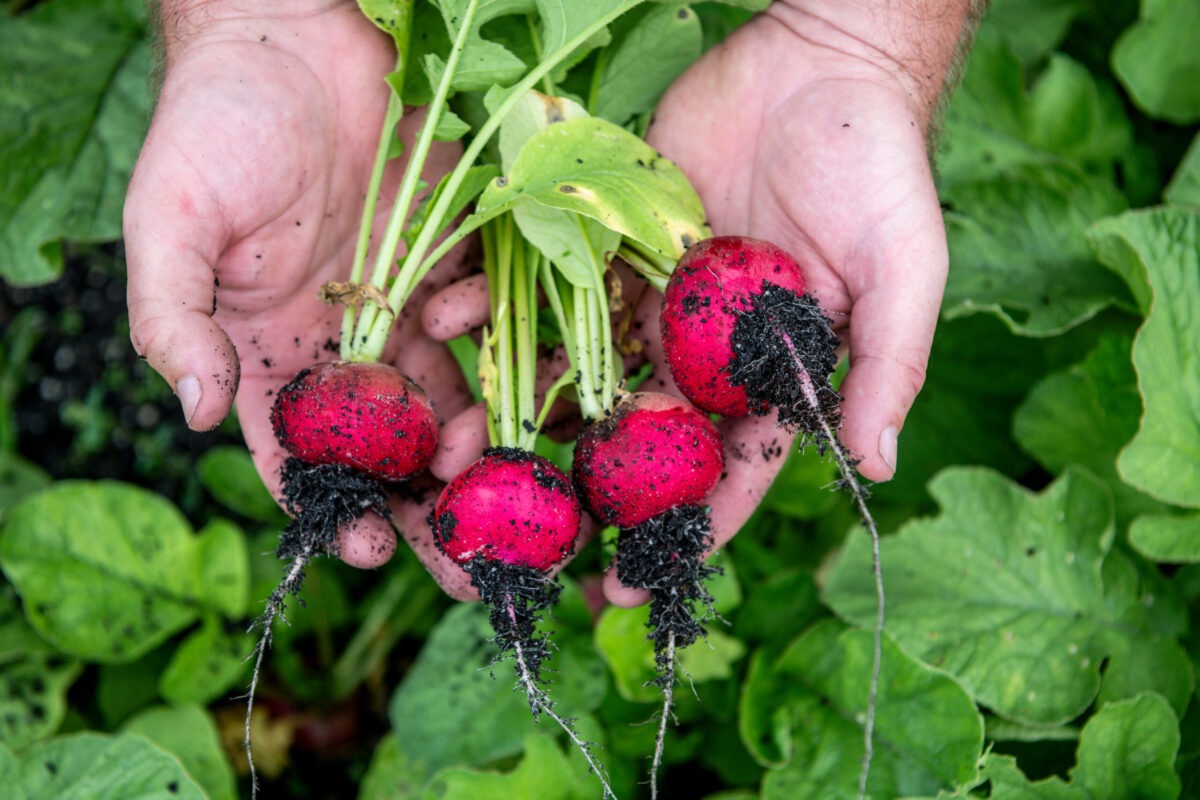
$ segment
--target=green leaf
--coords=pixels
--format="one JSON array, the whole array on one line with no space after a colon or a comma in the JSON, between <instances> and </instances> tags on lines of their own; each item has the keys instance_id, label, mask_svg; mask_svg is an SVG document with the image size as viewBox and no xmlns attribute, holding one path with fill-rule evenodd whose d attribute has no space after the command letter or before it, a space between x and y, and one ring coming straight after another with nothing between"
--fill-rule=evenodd
<instances>
[{"instance_id":1,"label":"green leaf","mask_svg":"<svg viewBox=\"0 0 1200 800\"><path fill-rule=\"evenodd\" d=\"M769 666L760 661L747 679L738 720L744 744L761 759L760 743L776 739L782 747L763 781L763 800L839 798L855 797L863 752L863 723L873 662L873 632L853 629L828 619L798 638L779 659ZM892 640L884 638L874 738L874 756L867 790L872 797L931 795L974 783L983 739L983 720L968 695L954 679L906 655Z\"/></svg>"},{"instance_id":2,"label":"green leaf","mask_svg":"<svg viewBox=\"0 0 1200 800\"><path fill-rule=\"evenodd\" d=\"M196 460L196 472L201 482L217 501L235 512L256 521L279 526L286 524L287 518L264 485L246 448L242 446L225 445L208 449Z\"/></svg>"},{"instance_id":3,"label":"green leaf","mask_svg":"<svg viewBox=\"0 0 1200 800\"><path fill-rule=\"evenodd\" d=\"M1180 516L1159 516L1144 516L1134 521L1130 529L1129 538L1131 545L1140 553L1153 561L1173 563L1200 563L1200 515Z\"/></svg>"},{"instance_id":4,"label":"green leaf","mask_svg":"<svg viewBox=\"0 0 1200 800\"><path fill-rule=\"evenodd\" d=\"M1127 279L1135 291L1147 316L1135 339L1133 358L1145 408L1138 434L1121 453L1118 466L1123 479L1161 500L1189 507L1200 507L1200 374L1195 365L1196 342L1200 341L1200 215L1172 207L1129 213L1099 223L1088 233L1102 260Z\"/></svg>"},{"instance_id":5,"label":"green leaf","mask_svg":"<svg viewBox=\"0 0 1200 800\"><path fill-rule=\"evenodd\" d=\"M82 669L77 661L58 654L36 634L20 612L11 586L0 582L0 743L15 750L19 750L54 733L62 722L67 710L66 692Z\"/></svg>"},{"instance_id":6,"label":"green leaf","mask_svg":"<svg viewBox=\"0 0 1200 800\"><path fill-rule=\"evenodd\" d=\"M1087 6L1086 0L993 0L989 5L983 25L1001 33L1016 55L1024 64L1029 65L1050 53L1064 38L1071 23Z\"/></svg>"},{"instance_id":7,"label":"green leaf","mask_svg":"<svg viewBox=\"0 0 1200 800\"><path fill-rule=\"evenodd\" d=\"M236 800L237 794L234 773L222 747L220 736L212 716L197 704L175 707L162 706L148 709L123 725L123 732L139 734L178 759L186 771L204 791L210 800Z\"/></svg>"},{"instance_id":8,"label":"green leaf","mask_svg":"<svg viewBox=\"0 0 1200 800\"><path fill-rule=\"evenodd\" d=\"M1125 155L1133 147L1133 128L1119 94L1110 84L1100 82L1081 64L1062 54L1053 54L1034 86L1024 111L1026 138L1034 146L1078 162L1111 163Z\"/></svg>"},{"instance_id":9,"label":"green leaf","mask_svg":"<svg viewBox=\"0 0 1200 800\"><path fill-rule=\"evenodd\" d=\"M486 90L495 84L507 85L519 79L527 69L524 62L500 44L483 38L479 30L490 20L508 14L527 13L533 10L533 0L480 0L471 30L466 41L451 83L452 92ZM440 8L449 38L453 41L459 31L469 0L439 0L435 4ZM436 84L445 62L439 57L432 62L427 58L424 66L432 84Z\"/></svg>"},{"instance_id":10,"label":"green leaf","mask_svg":"<svg viewBox=\"0 0 1200 800\"><path fill-rule=\"evenodd\" d=\"M205 537L195 537L177 508L151 492L121 483L64 481L14 507L0 537L0 565L21 595L29 620L41 635L63 650L88 660L116 663L135 659L191 623L204 610L228 613L245 604L245 544L225 526L213 526Z\"/></svg>"},{"instance_id":11,"label":"green leaf","mask_svg":"<svg viewBox=\"0 0 1200 800\"><path fill-rule=\"evenodd\" d=\"M507 176L493 181L480 197L476 212L480 215L527 200L587 216L665 256L677 259L688 245L707 236L701 202L682 172L635 135L600 118L568 119L549 126L526 141Z\"/></svg>"},{"instance_id":12,"label":"green leaf","mask_svg":"<svg viewBox=\"0 0 1200 800\"><path fill-rule=\"evenodd\" d=\"M366 772L361 781L357 800L394 800L398 798L416 797L426 782L425 770L415 768L406 754L400 748L394 733L389 732L381 739L374 752Z\"/></svg>"},{"instance_id":13,"label":"green leaf","mask_svg":"<svg viewBox=\"0 0 1200 800\"><path fill-rule=\"evenodd\" d=\"M988 754L983 773L992 784L991 800L1170 800L1180 796L1180 781L1173 768L1180 740L1177 718L1161 695L1147 693L1124 701L1107 704L1089 720L1081 733L1076 765L1072 771L1069 785L1056 776L1030 784L1010 756Z\"/></svg>"},{"instance_id":14,"label":"green leaf","mask_svg":"<svg viewBox=\"0 0 1200 800\"><path fill-rule=\"evenodd\" d=\"M1142 0L1140 19L1120 37L1112 51L1112 69L1136 105L1151 116L1179 124L1189 124L1200 120L1200 53L1195 46L1193 32L1200 28L1200 5L1193 0Z\"/></svg>"},{"instance_id":15,"label":"green leaf","mask_svg":"<svg viewBox=\"0 0 1200 800\"><path fill-rule=\"evenodd\" d=\"M363 14L379 28L393 38L399 50L404 53L408 45L412 23L414 0L357 0L358 5Z\"/></svg>"},{"instance_id":16,"label":"green leaf","mask_svg":"<svg viewBox=\"0 0 1200 800\"><path fill-rule=\"evenodd\" d=\"M202 626L187 636L179 645L158 679L158 689L163 698L172 704L181 705L192 703L207 705L227 694L229 690L250 675L247 660L257 639L240 629L230 632L216 615L207 615Z\"/></svg>"},{"instance_id":17,"label":"green leaf","mask_svg":"<svg viewBox=\"0 0 1200 800\"><path fill-rule=\"evenodd\" d=\"M524 737L524 755L516 767L509 773L501 774L454 768L439 773L431 782L423 797L429 800L492 800L499 797L508 800L590 800L597 796L599 786L595 777L574 766L551 739L544 735L529 734Z\"/></svg>"},{"instance_id":18,"label":"green leaf","mask_svg":"<svg viewBox=\"0 0 1200 800\"><path fill-rule=\"evenodd\" d=\"M568 98L547 95L532 89L523 95L515 104L503 121L498 132L498 143L502 171L510 171L525 143L531 138L553 124L570 119L583 119L589 116L583 106ZM501 95L489 93L486 101L491 112L503 102Z\"/></svg>"},{"instance_id":19,"label":"green leaf","mask_svg":"<svg viewBox=\"0 0 1200 800\"><path fill-rule=\"evenodd\" d=\"M439 117L437 125L433 135L435 140L445 142L457 141L469 132L472 127L449 109L444 109Z\"/></svg>"},{"instance_id":20,"label":"green leaf","mask_svg":"<svg viewBox=\"0 0 1200 800\"><path fill-rule=\"evenodd\" d=\"M61 239L85 242L109 241L120 237L124 193L146 128L150 105L147 85L152 61L143 19L130 13L136 4L87 0L60 0L37 5L30 13L6 19L0 27L0 74L7 76L0 88L0 163L4 164L4 177L0 184L0 277L20 286L53 281L62 271Z\"/></svg>"},{"instance_id":21,"label":"green leaf","mask_svg":"<svg viewBox=\"0 0 1200 800\"><path fill-rule=\"evenodd\" d=\"M0 771L6 795L14 800L51 798L62 800L205 800L205 794L194 782L177 759L138 735L128 733L110 736L88 732L60 737L33 748L18 760L0 746Z\"/></svg>"},{"instance_id":22,"label":"green leaf","mask_svg":"<svg viewBox=\"0 0 1200 800\"><path fill-rule=\"evenodd\" d=\"M1003 319L1017 334L1037 336L1056 335L1087 320L1107 306L1124 300L1124 287L1098 263L1088 247L1085 231L1097 219L1121 211L1126 203L1112 185L1072 170L1024 166L991 181L959 185L948 195L956 212L947 216L947 236L952 264L942 309L947 319L988 310Z\"/></svg>"},{"instance_id":23,"label":"green leaf","mask_svg":"<svg viewBox=\"0 0 1200 800\"><path fill-rule=\"evenodd\" d=\"M427 777L445 767L481 765L519 753L521 739L530 728L530 712L523 692L514 691L513 665L507 661L491 666L496 653L485 607L475 604L454 606L433 629L419 655L392 698L389 710L397 743L414 768ZM606 689L605 669L586 637L561 631L555 640L560 649L546 666L551 683L546 687L562 716L574 716L597 707ZM542 716L543 731L556 729L555 723Z\"/></svg>"},{"instance_id":24,"label":"green leaf","mask_svg":"<svg viewBox=\"0 0 1200 800\"><path fill-rule=\"evenodd\" d=\"M1082 465L1104 480L1113 494L1118 520L1126 521L1142 513L1163 511L1163 506L1123 482L1117 472L1116 461L1119 451L1136 433L1142 408L1131 358L1132 339L1125 333L1102 334L1096 346L1081 363L1047 376L1034 387L1013 419L1014 435L1021 447L1052 473L1059 473L1070 464Z\"/></svg>"},{"instance_id":25,"label":"green leaf","mask_svg":"<svg viewBox=\"0 0 1200 800\"><path fill-rule=\"evenodd\" d=\"M51 478L47 473L35 464L13 453L0 452L0 523L4 520L8 509L17 504L21 500L41 490L50 484Z\"/></svg>"},{"instance_id":26,"label":"green leaf","mask_svg":"<svg viewBox=\"0 0 1200 800\"><path fill-rule=\"evenodd\" d=\"M1200 211L1200 133L1192 142L1163 193L1164 199L1168 202L1176 205L1187 206L1193 210Z\"/></svg>"},{"instance_id":27,"label":"green leaf","mask_svg":"<svg viewBox=\"0 0 1200 800\"><path fill-rule=\"evenodd\" d=\"M1140 676L1138 689L1161 689L1182 712L1193 685L1190 665L1174 637L1181 632L1170 598L1143 589L1132 563L1111 547L1113 539L1111 500L1098 480L1073 467L1041 493L1035 495L988 469L958 467L941 472L929 486L942 511L936 518L913 520L882 542L881 555L888 601L887 630L910 654L959 677L975 699L1005 717L1032 725L1057 726L1076 718L1094 701L1100 689L1102 663L1107 657L1116 695L1129 687L1131 674ZM866 536L851 537L825 588L824 600L841 616L857 624L870 624L876 615L870 551Z\"/></svg>"},{"instance_id":28,"label":"green leaf","mask_svg":"<svg viewBox=\"0 0 1200 800\"><path fill-rule=\"evenodd\" d=\"M612 47L606 49L601 70L590 105L592 113L622 126L632 117L653 110L662 94L673 81L700 56L702 44L702 32L698 16L687 5L665 5L649 7ZM645 57L652 52L653 58Z\"/></svg>"}]
</instances>

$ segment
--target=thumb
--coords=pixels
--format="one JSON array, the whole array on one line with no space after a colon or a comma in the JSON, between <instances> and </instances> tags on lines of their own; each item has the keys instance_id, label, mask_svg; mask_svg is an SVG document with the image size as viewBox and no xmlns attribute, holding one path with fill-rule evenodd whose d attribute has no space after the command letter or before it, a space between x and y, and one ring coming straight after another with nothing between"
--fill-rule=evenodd
<instances>
[{"instance_id":1,"label":"thumb","mask_svg":"<svg viewBox=\"0 0 1200 800\"><path fill-rule=\"evenodd\" d=\"M217 252L203 252L203 245L214 251L221 237L218 230L209 230L201 218L186 213L187 200L164 196L169 192L147 188L149 182L162 186L168 182L146 181L136 174L130 186L125 206L124 229L128 267L128 302L131 340L136 351L168 382L179 399L189 428L207 431L221 422L231 409L240 378L240 365L236 349L225 331L212 320L217 282L214 270Z\"/></svg>"}]
</instances>

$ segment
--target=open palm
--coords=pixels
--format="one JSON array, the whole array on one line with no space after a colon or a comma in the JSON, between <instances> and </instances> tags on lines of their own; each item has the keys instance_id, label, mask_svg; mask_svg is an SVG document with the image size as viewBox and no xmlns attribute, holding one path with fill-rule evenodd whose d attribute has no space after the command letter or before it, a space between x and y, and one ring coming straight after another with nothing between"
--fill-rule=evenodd
<instances>
[{"instance_id":1,"label":"open palm","mask_svg":"<svg viewBox=\"0 0 1200 800\"><path fill-rule=\"evenodd\" d=\"M275 20L218 19L171 52L163 91L126 200L125 231L128 248L131 331L135 346L177 390L192 428L205 430L223 420L235 395L242 429L261 475L278 496L278 469L283 456L270 430L269 412L275 390L313 361L336 359L342 308L328 308L318 300L317 289L326 280L347 280L387 96L382 77L393 67L395 52L390 40L376 32L354 4L339 3L318 11ZM417 314L408 314L400 321L384 356L426 389L443 421L456 415L471 402L449 351L423 334ZM351 563L371 567L387 560L396 545L392 528L373 518L340 538L341 556ZM396 501L394 507L400 529L422 527L427 504ZM440 145L427 164L427 181L449 170L457 149ZM455 277L458 259L449 259L431 276L431 286ZM422 540L422 555L436 571L451 574L437 553ZM394 161L381 197L393 197L400 167ZM403 121L400 134L410 143L419 120L412 116Z\"/></svg>"}]
</instances>

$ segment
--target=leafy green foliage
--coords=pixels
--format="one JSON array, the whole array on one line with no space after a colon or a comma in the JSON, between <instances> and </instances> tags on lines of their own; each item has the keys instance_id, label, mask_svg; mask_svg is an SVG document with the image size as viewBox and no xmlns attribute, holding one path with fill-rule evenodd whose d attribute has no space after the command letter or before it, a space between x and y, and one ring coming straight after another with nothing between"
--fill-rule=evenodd
<instances>
[{"instance_id":1,"label":"leafy green foliage","mask_svg":"<svg viewBox=\"0 0 1200 800\"><path fill-rule=\"evenodd\" d=\"M203 800L205 794L193 781L177 759L156 747L143 737L132 734L106 736L93 733L79 733L54 739L34 748L19 759L0 746L0 775L8 797L19 800L53 797L63 800L134 800L169 797L185 800Z\"/></svg>"},{"instance_id":2,"label":"leafy green foliage","mask_svg":"<svg viewBox=\"0 0 1200 800\"><path fill-rule=\"evenodd\" d=\"M1200 7L1188 0L1142 0L1140 20L1123 34L1112 52L1113 69L1128 91L1134 102L1151 116L1182 124L1200 121L1200 57L1187 34L1200 26Z\"/></svg>"},{"instance_id":3,"label":"leafy green foliage","mask_svg":"<svg viewBox=\"0 0 1200 800\"><path fill-rule=\"evenodd\" d=\"M862 716L866 708L868 679L874 658L871 632L851 629L831 620L817 625L796 640L772 666L760 659L752 668L742 695L741 734L746 745L760 761L776 767L764 781L762 798L841 798L855 795L863 750ZM877 751L867 789L875 797L923 796L974 784L983 738L983 722L970 697L955 680L907 655L890 640L885 640L875 733Z\"/></svg>"},{"instance_id":4,"label":"leafy green foliage","mask_svg":"<svg viewBox=\"0 0 1200 800\"><path fill-rule=\"evenodd\" d=\"M1105 488L1085 472L1070 470L1038 496L989 471L963 468L941 473L929 487L943 512L935 518L910 522L882 545L882 560L889 566L887 583L890 608L887 629L900 645L924 661L958 676L977 701L1006 717L1039 725L1059 725L1080 715L1100 692L1102 661L1109 658L1108 679L1130 669L1183 709L1192 688L1192 666L1178 645L1162 638L1183 633L1173 622L1169 599L1157 597L1151 606L1123 554L1111 550L1113 537L1111 502ZM870 582L869 553L863 537L852 537L830 578L824 598L838 614L861 626L874 618L874 595Z\"/></svg>"},{"instance_id":5,"label":"leafy green foliage","mask_svg":"<svg viewBox=\"0 0 1200 800\"><path fill-rule=\"evenodd\" d=\"M39 633L67 652L89 659L116 662L134 660L209 610L235 617L244 613L248 580L244 542L239 531L228 525L214 525L197 538L174 506L152 493L117 483L61 482L12 509L0 540L0 565L23 598L28 618ZM89 510L85 517L76 512L81 507Z\"/></svg>"},{"instance_id":6,"label":"leafy green foliage","mask_svg":"<svg viewBox=\"0 0 1200 800\"><path fill-rule=\"evenodd\" d=\"M1200 707L1193 702L1200 539L1200 402L1195 355L1200 315L1200 138L1174 124L1197 119L1193 3L1138 0L994 0L945 121L936 164L949 234L952 270L924 389L905 424L896 479L873 487L872 507L883 524L887 621L871 797L1177 798L1200 792ZM0 786L5 797L244 796L240 746L249 621L281 575L273 551L282 519L242 447L171 453L190 474L190 487L168 501L120 482L64 482L43 451L62 447L77 466L102 457L111 446L119 413L98 394L55 407L34 353L85 317L71 308L58 317L17 291L0 311ZM256 744L280 777L268 778L270 796L444 797L596 797L596 782L553 724L532 725L508 663L493 664L485 615L475 606L450 606L409 553L378 572L359 572L331 560L317 561L268 654ZM724 623L682 656L676 726L668 726L666 791L713 800L856 796L872 637L873 605L867 544L826 460L795 455L727 553L730 570L714 588ZM450 212L512 208L524 233L576 283L594 282L620 235L673 254L705 219L685 180L636 139L669 81L765 2L644 5L598 29L525 95L455 193ZM49 0L0 24L0 155L0 273L12 284L51 280L62 267L62 244L117 237L121 196L145 122L149 53L140 3ZM551 695L599 750L619 797L640 798L656 727L644 611L593 607L604 553L591 545L570 566L556 620ZM469 140L531 66L625 4L610 1L482 0L436 137ZM404 66L387 79L410 105L429 101L467 0L362 0L360 7L392 34L413 17ZM68 433L56 440L21 431L17 413L43 403ZM446 182L422 188L405 241L412 245ZM170 391L125 372L141 403L167 408ZM232 519L265 525L250 544ZM454 345L467 366L478 348L465 338ZM75 254L81 264L115 255Z\"/></svg>"},{"instance_id":7,"label":"leafy green foliage","mask_svg":"<svg viewBox=\"0 0 1200 800\"><path fill-rule=\"evenodd\" d=\"M1133 357L1146 410L1139 432L1121 454L1118 467L1126 480L1164 501L1192 507L1200 506L1200 375L1195 368L1196 341L1200 341L1200 214L1165 207L1155 211L1129 213L1097 224L1090 234L1102 258L1128 281L1148 314L1134 344Z\"/></svg>"},{"instance_id":8,"label":"leafy green foliage","mask_svg":"<svg viewBox=\"0 0 1200 800\"><path fill-rule=\"evenodd\" d=\"M61 0L40 5L26 17L7 20L0 27L0 72L9 77L0 88L0 163L4 164L4 179L0 184L0 277L15 284L31 285L54 280L63 268L61 240L106 241L120 236L123 196L146 126L149 99L145 84L151 61L140 4L114 0Z\"/></svg>"}]
</instances>

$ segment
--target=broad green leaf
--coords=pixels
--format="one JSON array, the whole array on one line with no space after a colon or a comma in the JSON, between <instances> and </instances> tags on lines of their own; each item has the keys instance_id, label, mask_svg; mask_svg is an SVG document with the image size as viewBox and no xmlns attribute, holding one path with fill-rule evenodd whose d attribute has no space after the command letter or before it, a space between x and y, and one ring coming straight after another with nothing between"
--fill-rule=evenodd
<instances>
[{"instance_id":1,"label":"broad green leaf","mask_svg":"<svg viewBox=\"0 0 1200 800\"><path fill-rule=\"evenodd\" d=\"M649 606L627 609L611 606L606 608L596 628L595 639L597 649L607 662L617 689L625 699L637 702L655 702L661 699L660 689L648 683L656 677L653 643L647 640ZM719 622L707 624L708 635L678 653L679 666L692 683L699 684L709 681L727 679L733 675L733 664L746 654L746 647L740 640L724 632Z\"/></svg>"},{"instance_id":2,"label":"broad green leaf","mask_svg":"<svg viewBox=\"0 0 1200 800\"><path fill-rule=\"evenodd\" d=\"M873 632L848 628L832 619L812 627L772 664L760 663L747 679L738 720L744 744L758 756L761 742L775 738L785 746L763 781L763 800L782 800L786 798L836 799L855 797L863 752L863 722L873 662ZM930 796L974 783L983 739L983 721L967 693L953 678L918 662L885 637L873 740L874 754L867 792L874 797Z\"/></svg>"},{"instance_id":3,"label":"broad green leaf","mask_svg":"<svg viewBox=\"0 0 1200 800\"><path fill-rule=\"evenodd\" d=\"M151 492L122 483L64 481L26 500L12 510L0 538L0 565L20 593L29 620L42 636L66 652L90 660L114 663L136 659L197 618L203 609L227 613L245 602L245 545L224 526L215 526L206 537L196 537L176 507Z\"/></svg>"},{"instance_id":4,"label":"broad green leaf","mask_svg":"<svg viewBox=\"0 0 1200 800\"><path fill-rule=\"evenodd\" d=\"M483 214L527 200L587 216L667 257L678 258L688 245L708 235L700 200L682 172L639 138L612 123L596 118L569 119L549 126L526 141L507 175L492 182L479 199L477 214Z\"/></svg>"},{"instance_id":5,"label":"broad green leaf","mask_svg":"<svg viewBox=\"0 0 1200 800\"><path fill-rule=\"evenodd\" d=\"M1162 511L1163 506L1122 481L1115 467L1119 451L1136 433L1142 408L1131 358L1132 341L1129 335L1112 333L1102 336L1094 350L1079 364L1047 376L1035 386L1015 415L1013 425L1016 440L1049 471L1056 474L1071 464L1082 465L1106 482L1113 494L1118 520L1126 521L1142 513Z\"/></svg>"},{"instance_id":6,"label":"broad green leaf","mask_svg":"<svg viewBox=\"0 0 1200 800\"><path fill-rule=\"evenodd\" d=\"M528 91L518 100L505 118L498 131L498 144L501 161L501 170L506 172L511 170L522 148L528 140L551 125L565 120L588 118L588 113L581 105L566 97L550 96L535 90ZM501 96L489 94L489 103L493 108L502 102Z\"/></svg>"},{"instance_id":7,"label":"broad green leaf","mask_svg":"<svg viewBox=\"0 0 1200 800\"><path fill-rule=\"evenodd\" d=\"M881 553L888 604L886 629L910 654L959 677L977 701L1011 720L1054 727L1076 718L1101 692L1101 664L1108 658L1108 674L1115 674L1112 694L1129 687L1131 675L1139 676L1140 688L1161 689L1181 711L1191 693L1192 675L1186 656L1172 637L1181 633L1171 599L1144 589L1132 564L1118 551L1110 552L1114 535L1111 501L1102 483L1072 467L1040 494L1034 494L986 468L957 468L944 471L933 480L929 490L941 508L939 516L911 521L882 542ZM876 612L869 543L865 537L852 535L825 588L824 600L841 616L859 625L870 625Z\"/></svg>"},{"instance_id":8,"label":"broad green leaf","mask_svg":"<svg viewBox=\"0 0 1200 800\"><path fill-rule=\"evenodd\" d=\"M1129 532L1130 543L1138 552L1153 561L1175 563L1200 563L1200 515L1193 515L1184 517L1170 516L1144 516L1134 521Z\"/></svg>"},{"instance_id":9,"label":"broad green leaf","mask_svg":"<svg viewBox=\"0 0 1200 800\"><path fill-rule=\"evenodd\" d=\"M809 571L785 567L765 580L748 585L747 597L738 614L732 630L741 639L747 642L760 642L780 648L792 639L797 631L802 630L826 612L820 606L813 576Z\"/></svg>"},{"instance_id":10,"label":"broad green leaf","mask_svg":"<svg viewBox=\"0 0 1200 800\"><path fill-rule=\"evenodd\" d=\"M6 778L3 786L7 798L32 800L162 800L205 800L205 793L191 778L177 759L137 734L104 735L90 732L63 736L37 746L16 760L0 747L0 776Z\"/></svg>"},{"instance_id":11,"label":"broad green leaf","mask_svg":"<svg viewBox=\"0 0 1200 800\"><path fill-rule=\"evenodd\" d=\"M1017 56L1024 64L1029 65L1047 55L1062 41L1073 19L1086 9L1086 0L991 0L983 25L992 30L999 31Z\"/></svg>"},{"instance_id":12,"label":"broad green leaf","mask_svg":"<svg viewBox=\"0 0 1200 800\"><path fill-rule=\"evenodd\" d=\"M249 668L247 661L256 642L254 635L243 632L244 624L232 632L214 615L207 615L203 624L182 641L159 676L158 689L163 698L172 704L181 705L192 703L206 705L227 695L244 680L248 686Z\"/></svg>"},{"instance_id":13,"label":"broad green leaf","mask_svg":"<svg viewBox=\"0 0 1200 800\"><path fill-rule=\"evenodd\" d=\"M1093 316L1105 307L1125 300L1124 287L1091 255L1085 234L1087 227L1100 218L1121 211L1126 203L1112 185L1072 170L1023 167L991 181L956 186L949 198L955 211L946 218L951 267L942 309L948 319L987 310L997 315L1019 334L1037 336L1057 335Z\"/></svg>"},{"instance_id":14,"label":"broad green leaf","mask_svg":"<svg viewBox=\"0 0 1200 800\"><path fill-rule=\"evenodd\" d=\"M540 21L543 57L552 54L564 47L569 41L584 33L607 15L628 4L625 0L537 0L537 9Z\"/></svg>"},{"instance_id":15,"label":"broad green leaf","mask_svg":"<svg viewBox=\"0 0 1200 800\"><path fill-rule=\"evenodd\" d=\"M140 710L147 708L159 701L158 683L159 677L171 658L173 646L169 641L134 661L115 664L100 664L97 668L97 681L95 691L95 701L106 729L114 729Z\"/></svg>"},{"instance_id":16,"label":"broad green leaf","mask_svg":"<svg viewBox=\"0 0 1200 800\"><path fill-rule=\"evenodd\" d=\"M228 445L209 448L196 460L196 472L201 482L217 501L237 513L256 521L276 525L286 524L287 518L264 485L246 447Z\"/></svg>"},{"instance_id":17,"label":"broad green leaf","mask_svg":"<svg viewBox=\"0 0 1200 800\"><path fill-rule=\"evenodd\" d=\"M1148 315L1135 340L1133 357L1145 408L1138 434L1121 453L1118 466L1123 479L1163 501L1191 507L1200 507L1200 371L1196 358L1200 332L1200 215L1172 207L1129 213L1098 223L1088 234L1102 259L1130 282L1141 302Z\"/></svg>"},{"instance_id":18,"label":"broad green leaf","mask_svg":"<svg viewBox=\"0 0 1200 800\"><path fill-rule=\"evenodd\" d=\"M607 49L602 57L603 67L589 102L592 114L622 125L636 115L653 110L662 94L673 81L700 56L702 43L702 32L698 16L687 5L664 5L649 7L611 48Z\"/></svg>"},{"instance_id":19,"label":"broad green leaf","mask_svg":"<svg viewBox=\"0 0 1200 800\"><path fill-rule=\"evenodd\" d=\"M148 121L150 100L147 86L152 60L143 18L135 12L136 4L87 0L60 0L37 5L29 14L6 18L0 29L0 100L0 164L4 165L0 186L0 277L17 285L33 285L56 279L63 267L61 239L95 243L120 238L124 194Z\"/></svg>"},{"instance_id":20,"label":"broad green leaf","mask_svg":"<svg viewBox=\"0 0 1200 800\"><path fill-rule=\"evenodd\" d=\"M433 135L435 140L445 142L457 141L470 131L470 126L452 111L448 109L444 109L439 117L438 122Z\"/></svg>"},{"instance_id":21,"label":"broad green leaf","mask_svg":"<svg viewBox=\"0 0 1200 800\"><path fill-rule=\"evenodd\" d=\"M62 722L67 710L67 691L78 676L83 666L77 661L55 653L39 640L12 605L0 605L0 649L9 651L0 655L0 745L19 750L54 733ZM34 640L31 652L22 652L15 647L19 642Z\"/></svg>"},{"instance_id":22,"label":"broad green leaf","mask_svg":"<svg viewBox=\"0 0 1200 800\"><path fill-rule=\"evenodd\" d=\"M1173 768L1180 738L1177 719L1169 704L1159 695L1148 693L1130 699L1105 705L1083 728L1077 753L1077 762L1070 775L1070 784L1055 776L1031 784L1010 756L989 754L984 763L984 774L992 784L991 800L1170 800L1180 796L1180 781Z\"/></svg>"},{"instance_id":23,"label":"broad green leaf","mask_svg":"<svg viewBox=\"0 0 1200 800\"><path fill-rule=\"evenodd\" d=\"M415 769L408 757L399 747L395 734L389 732L381 739L374 752L367 770L360 784L357 800L394 800L398 798L416 797L426 782L426 775L423 769Z\"/></svg>"},{"instance_id":24,"label":"broad green leaf","mask_svg":"<svg viewBox=\"0 0 1200 800\"><path fill-rule=\"evenodd\" d=\"M185 705L176 707L160 706L146 710L127 722L122 728L123 732L139 734L178 759L189 775L204 791L210 800L236 800L237 794L233 769L223 749L217 727L211 715L198 705Z\"/></svg>"},{"instance_id":25,"label":"broad green leaf","mask_svg":"<svg viewBox=\"0 0 1200 800\"><path fill-rule=\"evenodd\" d=\"M502 774L457 768L445 770L433 778L423 797L427 800L492 800L499 797L508 800L591 800L599 795L599 786L596 777L573 765L550 737L537 734L527 734L524 739L524 752L521 760L512 771Z\"/></svg>"},{"instance_id":26,"label":"broad green leaf","mask_svg":"<svg viewBox=\"0 0 1200 800\"><path fill-rule=\"evenodd\" d=\"M1179 124L1189 124L1200 120L1200 53L1195 46L1193 34L1200 26L1200 4L1192 0L1142 0L1140 19L1119 38L1112 52L1112 69L1137 106L1151 116Z\"/></svg>"},{"instance_id":27,"label":"broad green leaf","mask_svg":"<svg viewBox=\"0 0 1200 800\"><path fill-rule=\"evenodd\" d=\"M1198 134L1191 144L1163 193L1165 201L1176 205L1187 206L1193 210L1200 211L1200 134Z\"/></svg>"},{"instance_id":28,"label":"broad green leaf","mask_svg":"<svg viewBox=\"0 0 1200 800\"><path fill-rule=\"evenodd\" d=\"M445 767L481 765L519 753L521 738L531 727L530 712L523 693L514 690L513 662L492 663L496 652L485 608L477 604L453 607L434 628L419 655L392 698L389 712L398 746L410 760L414 770L427 777ZM606 689L605 668L586 637L560 630L555 640L560 649L546 667L550 682L546 687L561 715L573 716L597 707ZM554 722L542 716L543 731L557 729Z\"/></svg>"},{"instance_id":29,"label":"broad green leaf","mask_svg":"<svg viewBox=\"0 0 1200 800\"><path fill-rule=\"evenodd\" d=\"M4 520L8 509L27 497L50 485L51 479L47 473L35 464L13 453L0 452L0 523Z\"/></svg>"},{"instance_id":30,"label":"broad green leaf","mask_svg":"<svg viewBox=\"0 0 1200 800\"><path fill-rule=\"evenodd\" d=\"M1036 147L1079 162L1111 163L1126 154L1133 145L1133 127L1128 118L1119 93L1109 84L1100 82L1080 63L1062 54L1054 54L1034 85L1024 115L1027 140Z\"/></svg>"},{"instance_id":31,"label":"broad green leaf","mask_svg":"<svg viewBox=\"0 0 1200 800\"><path fill-rule=\"evenodd\" d=\"M595 220L578 214L533 203L524 203L513 208L513 215L525 239L534 244L563 274L574 285L593 288L600 286L606 269L605 254L616 250L620 242L620 234L610 230ZM552 97L531 90L521 98L506 118L499 131L499 149L503 169L511 169L526 142L549 126L570 119L582 119L588 116L583 107L568 98Z\"/></svg>"}]
</instances>

